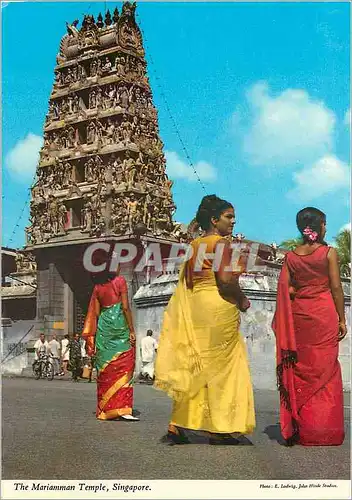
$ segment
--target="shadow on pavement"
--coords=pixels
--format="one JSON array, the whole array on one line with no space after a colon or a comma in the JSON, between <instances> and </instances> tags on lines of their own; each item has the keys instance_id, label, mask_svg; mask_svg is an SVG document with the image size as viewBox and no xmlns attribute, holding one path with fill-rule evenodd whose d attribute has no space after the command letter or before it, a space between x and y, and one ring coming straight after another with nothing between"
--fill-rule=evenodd
<instances>
[{"instance_id":1,"label":"shadow on pavement","mask_svg":"<svg viewBox=\"0 0 352 500\"><path fill-rule=\"evenodd\" d=\"M263 433L267 435L271 441L276 441L281 445L286 445L286 441L284 439L281 434L280 425L278 424L274 424L276 425L270 425L265 428L263 432Z\"/></svg>"},{"instance_id":2,"label":"shadow on pavement","mask_svg":"<svg viewBox=\"0 0 352 500\"><path fill-rule=\"evenodd\" d=\"M189 429L182 428L182 435L183 437L182 442L176 443L170 443L170 440L167 435L163 436L160 441L164 443L173 444L201 444L210 445L208 444L217 445L225 445L253 446L253 444L246 436L242 435L234 437L230 437L230 433L228 436L229 439L215 439L206 432L204 431L193 431Z\"/></svg>"}]
</instances>

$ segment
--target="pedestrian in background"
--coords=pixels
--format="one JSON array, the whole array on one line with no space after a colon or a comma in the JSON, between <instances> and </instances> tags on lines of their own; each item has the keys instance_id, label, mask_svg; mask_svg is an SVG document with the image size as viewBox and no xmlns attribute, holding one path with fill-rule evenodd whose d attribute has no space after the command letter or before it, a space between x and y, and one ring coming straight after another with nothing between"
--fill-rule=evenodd
<instances>
[{"instance_id":1,"label":"pedestrian in background","mask_svg":"<svg viewBox=\"0 0 352 500\"><path fill-rule=\"evenodd\" d=\"M44 333L40 333L40 338L36 341L34 345L35 353L35 360L33 364L37 362L42 356L48 353L48 343L45 339L45 337Z\"/></svg>"},{"instance_id":2,"label":"pedestrian in background","mask_svg":"<svg viewBox=\"0 0 352 500\"><path fill-rule=\"evenodd\" d=\"M155 354L157 350L158 345L156 341L152 336L153 335L153 331L149 329L147 332L146 336L141 339L141 355L142 363L141 378L148 382L152 383L154 379L154 364Z\"/></svg>"},{"instance_id":3,"label":"pedestrian in background","mask_svg":"<svg viewBox=\"0 0 352 500\"><path fill-rule=\"evenodd\" d=\"M82 368L82 351L79 333L75 333L73 338L69 342L68 346L69 352L69 358L72 375L72 380L77 383L80 376Z\"/></svg>"},{"instance_id":4,"label":"pedestrian in background","mask_svg":"<svg viewBox=\"0 0 352 500\"><path fill-rule=\"evenodd\" d=\"M69 335L66 334L61 342L61 355L62 367L62 371L63 375L66 375L68 371L69 353L68 345L69 343Z\"/></svg>"}]
</instances>

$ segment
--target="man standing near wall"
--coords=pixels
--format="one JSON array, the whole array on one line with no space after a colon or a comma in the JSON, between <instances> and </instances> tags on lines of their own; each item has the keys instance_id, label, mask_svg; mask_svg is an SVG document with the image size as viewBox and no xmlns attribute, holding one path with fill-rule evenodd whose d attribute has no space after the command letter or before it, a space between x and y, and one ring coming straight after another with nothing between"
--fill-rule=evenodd
<instances>
[{"instance_id":1,"label":"man standing near wall","mask_svg":"<svg viewBox=\"0 0 352 500\"><path fill-rule=\"evenodd\" d=\"M48 352L51 357L54 369L54 374L59 376L60 372L60 361L59 363L60 357L60 344L58 341L55 332L52 336L52 340L49 342L48 347Z\"/></svg>"},{"instance_id":2,"label":"man standing near wall","mask_svg":"<svg viewBox=\"0 0 352 500\"><path fill-rule=\"evenodd\" d=\"M153 333L153 330L148 330L146 336L142 338L141 343L141 356L142 362L141 379L149 383L152 383L154 378L154 360L156 351L158 346L156 340L152 337Z\"/></svg>"},{"instance_id":3,"label":"man standing near wall","mask_svg":"<svg viewBox=\"0 0 352 500\"><path fill-rule=\"evenodd\" d=\"M40 357L48 353L48 343L45 339L45 337L44 333L40 333L40 338L36 341L34 345L35 353L35 360L33 364L40 359Z\"/></svg>"},{"instance_id":4,"label":"man standing near wall","mask_svg":"<svg viewBox=\"0 0 352 500\"><path fill-rule=\"evenodd\" d=\"M62 374L66 375L68 371L69 355L69 347L68 349L69 341L69 335L66 334L64 338L61 342L61 346Z\"/></svg>"},{"instance_id":5,"label":"man standing near wall","mask_svg":"<svg viewBox=\"0 0 352 500\"><path fill-rule=\"evenodd\" d=\"M78 382L80 375L81 377L82 365L82 349L79 334L75 333L72 340L70 340L68 346L70 363L72 374L72 379L74 382Z\"/></svg>"}]
</instances>

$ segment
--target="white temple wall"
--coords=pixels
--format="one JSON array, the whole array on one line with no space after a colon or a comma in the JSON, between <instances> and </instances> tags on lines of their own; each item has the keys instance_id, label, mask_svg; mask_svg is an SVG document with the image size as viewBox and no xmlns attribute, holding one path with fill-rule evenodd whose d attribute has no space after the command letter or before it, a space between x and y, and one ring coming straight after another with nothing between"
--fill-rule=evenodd
<instances>
[{"instance_id":1,"label":"white temple wall","mask_svg":"<svg viewBox=\"0 0 352 500\"><path fill-rule=\"evenodd\" d=\"M241 323L240 332L246 343L253 385L255 389L276 390L276 383L275 338L271 325L275 309L276 299L277 271L270 274L262 276L249 275L241 277L241 286L251 302L251 308L245 313L241 313ZM137 362L136 371L138 372L140 364L140 340L146 333L147 329L153 329L154 337L158 340L162 324L162 318L164 310L177 282L177 275L163 275L152 283L141 287L134 297L135 313L135 325L137 337ZM351 389L351 344L349 336L351 335L351 325L350 318L351 314L350 297L347 292L347 283L345 287L346 305L346 316L348 327L348 337L340 343L340 354L339 359L341 364L344 388L346 391Z\"/></svg>"}]
</instances>

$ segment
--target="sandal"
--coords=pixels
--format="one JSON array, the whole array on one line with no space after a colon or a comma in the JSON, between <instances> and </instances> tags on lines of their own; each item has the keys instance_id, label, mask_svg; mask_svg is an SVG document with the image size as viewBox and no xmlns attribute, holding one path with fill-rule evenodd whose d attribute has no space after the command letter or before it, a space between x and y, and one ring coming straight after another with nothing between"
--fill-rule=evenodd
<instances>
[{"instance_id":1,"label":"sandal","mask_svg":"<svg viewBox=\"0 0 352 500\"><path fill-rule=\"evenodd\" d=\"M191 444L190 443L190 442L186 435L182 429L175 426L169 426L168 433L161 438L161 442L167 443L172 446L173 445Z\"/></svg>"},{"instance_id":2,"label":"sandal","mask_svg":"<svg viewBox=\"0 0 352 500\"><path fill-rule=\"evenodd\" d=\"M130 414L125 414L127 415L122 415L119 417L121 420L130 421L137 421L141 420L139 418L134 416Z\"/></svg>"}]
</instances>

